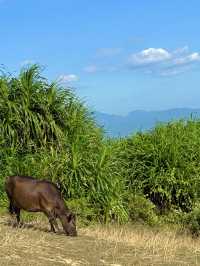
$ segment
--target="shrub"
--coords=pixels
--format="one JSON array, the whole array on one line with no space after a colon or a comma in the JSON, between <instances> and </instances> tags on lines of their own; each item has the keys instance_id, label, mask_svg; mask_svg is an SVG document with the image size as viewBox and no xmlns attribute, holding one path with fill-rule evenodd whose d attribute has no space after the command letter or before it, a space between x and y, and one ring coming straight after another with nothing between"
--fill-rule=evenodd
<instances>
[{"instance_id":1,"label":"shrub","mask_svg":"<svg viewBox=\"0 0 200 266\"><path fill-rule=\"evenodd\" d=\"M195 236L199 236L200 232L200 205L198 204L197 204L190 213L187 214L185 218L185 222L186 228L188 228L191 233Z\"/></svg>"},{"instance_id":2,"label":"shrub","mask_svg":"<svg viewBox=\"0 0 200 266\"><path fill-rule=\"evenodd\" d=\"M122 171L122 175L126 178L126 184L129 190L133 193L140 191L156 205L161 212L168 210L174 207L179 208L186 212L191 210L192 206L199 196L200 170L200 153L199 149L200 143L200 121L178 121L169 123L166 125L159 125L151 131L143 133L138 133L126 139L124 139L121 151L119 157L127 167L121 167Z\"/></svg>"},{"instance_id":3,"label":"shrub","mask_svg":"<svg viewBox=\"0 0 200 266\"><path fill-rule=\"evenodd\" d=\"M76 200L87 198L87 201L95 210L96 215L103 221L107 222L114 217L115 221L122 221L126 220L127 216L123 201L123 194L125 189L123 180L119 174L119 163L115 159L115 153L112 147L103 138L103 132L96 124L91 113L79 99L74 94L71 89L62 88L56 83L50 83L42 76L40 66L34 65L22 70L18 77L13 77L10 75L4 75L0 77L0 188L1 193L4 189L4 180L6 175L31 175L37 178L46 178L60 185L64 198ZM4 197L3 192L0 197Z\"/></svg>"},{"instance_id":4,"label":"shrub","mask_svg":"<svg viewBox=\"0 0 200 266\"><path fill-rule=\"evenodd\" d=\"M96 216L97 220L105 222L113 221L122 223L127 221L129 216L132 221L140 220L149 224L156 224L157 216L154 208L162 213L178 209L188 213L194 204L200 197L200 121L195 120L171 122L165 125L158 125L150 131L136 134L127 138L117 139L105 139L101 128L97 126L92 114L83 103L75 95L71 89L67 89L54 82L50 83L41 75L41 70L36 64L22 70L18 77L7 75L0 75L0 200L5 200L4 185L4 180L7 175L30 175L51 180L59 185L65 199L71 202L83 218L88 219Z\"/></svg>"},{"instance_id":5,"label":"shrub","mask_svg":"<svg viewBox=\"0 0 200 266\"><path fill-rule=\"evenodd\" d=\"M78 199L72 199L67 201L67 205L70 209L74 211L79 218L79 222L80 222L86 225L95 221L98 221L98 217L96 216L96 212L94 208L95 207L92 207L87 198L80 198Z\"/></svg>"},{"instance_id":6,"label":"shrub","mask_svg":"<svg viewBox=\"0 0 200 266\"><path fill-rule=\"evenodd\" d=\"M156 209L154 204L147 199L142 195L135 195L129 198L129 200L128 207L130 220L133 222L141 222L150 225L156 225L158 221L158 218L156 214Z\"/></svg>"}]
</instances>

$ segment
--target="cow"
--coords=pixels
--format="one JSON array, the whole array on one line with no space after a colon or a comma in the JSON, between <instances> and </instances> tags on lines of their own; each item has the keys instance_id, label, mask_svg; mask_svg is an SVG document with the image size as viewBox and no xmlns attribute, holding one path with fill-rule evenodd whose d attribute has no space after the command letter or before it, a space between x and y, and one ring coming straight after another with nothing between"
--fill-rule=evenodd
<instances>
[{"instance_id":1,"label":"cow","mask_svg":"<svg viewBox=\"0 0 200 266\"><path fill-rule=\"evenodd\" d=\"M76 223L76 217L66 206L61 196L61 192L55 184L49 181L45 180L38 180L32 177L28 176L7 176L5 183L5 190L9 200L9 212L16 215L17 223L19 226L20 222L20 209L30 212L40 212L44 213L47 217L49 221L51 228L51 232L56 232L54 226L59 230L56 218L59 218L65 232L69 236L77 236Z\"/></svg>"}]
</instances>

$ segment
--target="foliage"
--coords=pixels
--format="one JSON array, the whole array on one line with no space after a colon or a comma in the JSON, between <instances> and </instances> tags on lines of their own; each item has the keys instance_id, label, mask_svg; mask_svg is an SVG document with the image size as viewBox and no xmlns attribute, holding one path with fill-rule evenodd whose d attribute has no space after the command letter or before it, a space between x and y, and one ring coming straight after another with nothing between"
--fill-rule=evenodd
<instances>
[{"instance_id":1,"label":"foliage","mask_svg":"<svg viewBox=\"0 0 200 266\"><path fill-rule=\"evenodd\" d=\"M133 196L129 198L128 211L129 209L129 216L132 222L139 222L144 223L150 225L156 225L158 222L158 218L156 214L156 209L154 204L147 199L142 195L133 195Z\"/></svg>"},{"instance_id":2,"label":"foliage","mask_svg":"<svg viewBox=\"0 0 200 266\"><path fill-rule=\"evenodd\" d=\"M71 209L72 209L74 213L76 213L79 218L79 223L81 220L82 224L88 225L92 222L96 222L97 220L96 212L93 206L89 201L87 198L81 198L77 199L72 199L67 201L67 206Z\"/></svg>"},{"instance_id":3,"label":"foliage","mask_svg":"<svg viewBox=\"0 0 200 266\"><path fill-rule=\"evenodd\" d=\"M195 236L199 236L200 232L200 208L199 204L196 204L196 205L191 212L186 215L185 218L184 222L186 226L186 228L188 228L191 233Z\"/></svg>"},{"instance_id":4,"label":"foliage","mask_svg":"<svg viewBox=\"0 0 200 266\"><path fill-rule=\"evenodd\" d=\"M101 129L97 127L91 114L84 105L74 94L71 90L61 87L55 83L49 83L46 79L41 76L41 70L38 65L34 65L22 70L18 77L14 77L7 75L3 75L0 79L0 143L1 147L0 154L0 188L3 192L4 177L8 175L18 174L23 175L31 175L40 178L46 178L58 184L65 198L77 200L87 198L89 205L96 209L96 215L106 222L113 217L117 220L121 221L128 218L123 205L122 195L124 188L117 171L118 163L112 160L112 147L106 144L103 138L103 134Z\"/></svg>"},{"instance_id":5,"label":"foliage","mask_svg":"<svg viewBox=\"0 0 200 266\"><path fill-rule=\"evenodd\" d=\"M105 139L102 129L97 126L92 114L81 100L77 97L71 89L62 87L54 82L49 83L41 74L41 69L37 64L21 70L20 74L16 77L6 74L0 75L0 182L1 202L5 202L4 181L6 175L28 175L51 180L59 186L67 203L85 220L95 220L103 222L115 221L121 223L129 220L155 224L158 220L158 213L165 214L173 214L169 220L180 221L184 216L183 212L191 212L194 226L198 224L197 211L192 209L195 203L199 201L200 193L199 185L200 177L200 121L191 119L187 121L176 121L163 125L158 125L150 131L136 134L126 138L112 139Z\"/></svg>"},{"instance_id":6,"label":"foliage","mask_svg":"<svg viewBox=\"0 0 200 266\"><path fill-rule=\"evenodd\" d=\"M129 189L133 194L137 191L142 191L144 195L152 201L160 210L162 212L175 206L179 207L184 211L190 211L194 202L196 201L199 196L200 166L200 152L199 148L200 144L200 121L181 121L168 123L167 125L159 125L151 131L146 133L138 133L135 135L124 140L123 150L119 156L127 167L126 168L122 168L123 174L126 178L127 185Z\"/></svg>"}]
</instances>

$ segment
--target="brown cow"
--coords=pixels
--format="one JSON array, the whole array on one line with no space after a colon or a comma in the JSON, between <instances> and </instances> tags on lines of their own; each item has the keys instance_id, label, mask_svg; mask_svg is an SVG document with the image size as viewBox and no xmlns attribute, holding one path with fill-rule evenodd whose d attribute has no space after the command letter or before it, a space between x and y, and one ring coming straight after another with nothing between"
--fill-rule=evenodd
<instances>
[{"instance_id":1,"label":"brown cow","mask_svg":"<svg viewBox=\"0 0 200 266\"><path fill-rule=\"evenodd\" d=\"M42 212L48 217L51 227L51 231L55 232L54 224L57 230L58 229L58 225L55 218L59 218L62 224L64 230L67 235L72 236L77 236L75 215L69 211L69 210L65 205L64 201L61 196L61 194L57 186L50 181L42 180L38 180L28 176L10 176L6 178L5 187L6 192L10 202L9 210L11 214L15 214L19 225L20 221L20 209L32 212Z\"/></svg>"}]
</instances>

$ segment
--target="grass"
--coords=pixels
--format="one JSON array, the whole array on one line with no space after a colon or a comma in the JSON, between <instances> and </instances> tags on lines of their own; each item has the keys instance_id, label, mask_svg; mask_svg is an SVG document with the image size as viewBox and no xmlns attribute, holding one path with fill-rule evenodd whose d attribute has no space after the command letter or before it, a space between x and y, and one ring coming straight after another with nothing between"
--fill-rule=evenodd
<instances>
[{"instance_id":1,"label":"grass","mask_svg":"<svg viewBox=\"0 0 200 266\"><path fill-rule=\"evenodd\" d=\"M112 227L114 226L103 227L97 226L92 232L90 227L85 231L86 235L91 235L97 239L105 239L113 243L119 243L124 246L129 247L132 252L132 258L131 256L132 264L129 265L200 265L200 239L194 239L190 236L185 233L187 232L182 232L178 229L163 228L155 229L149 228L142 226L128 226ZM126 263L126 258L124 260Z\"/></svg>"},{"instance_id":2,"label":"grass","mask_svg":"<svg viewBox=\"0 0 200 266\"><path fill-rule=\"evenodd\" d=\"M95 225L83 228L78 228L79 236L76 238L67 237L63 234L55 234L48 232L49 227L48 222L39 216L35 220L26 222L24 227L20 228L14 228L7 222L11 219L6 215L1 215L0 222L0 265L66 265L113 265L111 266L138 265L200 265L200 239L194 239L185 233L177 229L163 228L154 229L141 226L121 226L111 225L107 226Z\"/></svg>"}]
</instances>

